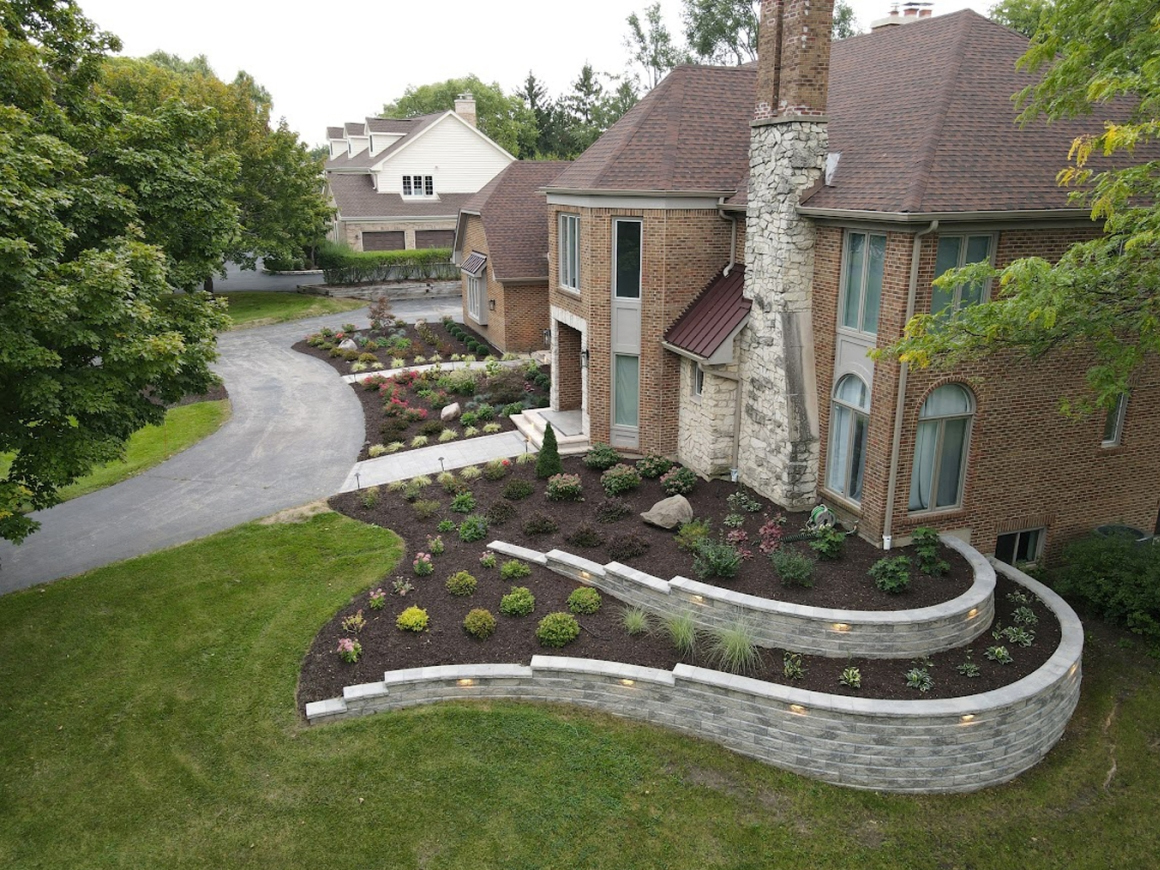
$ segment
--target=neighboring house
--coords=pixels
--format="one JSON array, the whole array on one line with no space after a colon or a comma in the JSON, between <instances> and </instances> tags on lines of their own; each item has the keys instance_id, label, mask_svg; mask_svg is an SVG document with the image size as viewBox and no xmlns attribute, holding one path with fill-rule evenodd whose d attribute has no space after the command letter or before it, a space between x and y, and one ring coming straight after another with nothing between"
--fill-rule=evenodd
<instances>
[{"instance_id":1,"label":"neighboring house","mask_svg":"<svg viewBox=\"0 0 1160 870\"><path fill-rule=\"evenodd\" d=\"M1027 560L1100 523L1119 522L1150 530L1158 523L1160 368L1150 359L1122 404L1106 418L1072 421L1059 414L1059 397L1081 385L1088 360L1078 353L1055 353L1033 364L1004 354L951 372L913 369L866 354L897 339L911 313L970 305L986 297L991 288L933 289L932 280L951 266L986 259L998 265L1028 254L1055 260L1073 243L1099 232L1085 209L1071 206L1054 179L1077 132L1100 122L1017 125L1011 96L1030 81L1014 68L1027 40L967 10L829 44L830 3L764 0L759 64L739 68L679 67L547 186L553 410L580 410L585 434L631 452L673 454L706 476L730 473L786 507L804 508L822 500L850 516L866 539L889 548L921 524L959 533L982 551Z\"/></svg>"},{"instance_id":2,"label":"neighboring house","mask_svg":"<svg viewBox=\"0 0 1160 870\"><path fill-rule=\"evenodd\" d=\"M547 208L542 189L570 164L565 162L519 161L512 163L460 209L452 259L462 268L464 321L501 352L544 350L544 332L549 321Z\"/></svg>"},{"instance_id":3,"label":"neighboring house","mask_svg":"<svg viewBox=\"0 0 1160 870\"><path fill-rule=\"evenodd\" d=\"M327 185L337 213L331 238L360 251L451 247L459 209L515 158L476 128L475 102L468 94L456 101L456 110L404 119L373 118L328 129L330 157L325 166Z\"/></svg>"}]
</instances>

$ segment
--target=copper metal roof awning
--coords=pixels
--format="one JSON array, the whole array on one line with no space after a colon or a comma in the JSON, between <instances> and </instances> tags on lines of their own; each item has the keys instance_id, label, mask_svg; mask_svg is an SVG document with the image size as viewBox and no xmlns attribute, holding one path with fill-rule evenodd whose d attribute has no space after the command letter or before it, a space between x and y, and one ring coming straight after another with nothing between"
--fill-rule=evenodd
<instances>
[{"instance_id":1,"label":"copper metal roof awning","mask_svg":"<svg viewBox=\"0 0 1160 870\"><path fill-rule=\"evenodd\" d=\"M665 334L663 344L673 351L710 364L718 364L733 361L732 347L727 345L746 322L753 302L743 296L745 267L737 264L726 276L723 271L715 277Z\"/></svg>"},{"instance_id":2,"label":"copper metal roof awning","mask_svg":"<svg viewBox=\"0 0 1160 870\"><path fill-rule=\"evenodd\" d=\"M471 253L460 266L461 269L474 277L479 277L482 273L486 265L487 260L487 256L474 251Z\"/></svg>"}]
</instances>

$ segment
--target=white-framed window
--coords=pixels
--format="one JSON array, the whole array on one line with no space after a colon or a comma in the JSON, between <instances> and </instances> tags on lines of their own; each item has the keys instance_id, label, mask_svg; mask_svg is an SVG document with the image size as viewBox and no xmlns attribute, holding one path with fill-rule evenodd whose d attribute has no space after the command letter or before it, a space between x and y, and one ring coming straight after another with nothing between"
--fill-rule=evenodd
<instances>
[{"instance_id":1,"label":"white-framed window","mask_svg":"<svg viewBox=\"0 0 1160 870\"><path fill-rule=\"evenodd\" d=\"M634 427L639 426L639 355L615 354L614 359L614 374L613 424L617 426Z\"/></svg>"},{"instance_id":2,"label":"white-framed window","mask_svg":"<svg viewBox=\"0 0 1160 870\"><path fill-rule=\"evenodd\" d=\"M886 236L847 230L843 254L843 285L840 309L840 326L870 334L876 334L879 315L884 271Z\"/></svg>"},{"instance_id":3,"label":"white-framed window","mask_svg":"<svg viewBox=\"0 0 1160 870\"><path fill-rule=\"evenodd\" d=\"M998 560L1011 565L1036 562L1041 556L1045 535L1045 529L1041 527L1003 534L998 536L995 551L995 556Z\"/></svg>"},{"instance_id":4,"label":"white-framed window","mask_svg":"<svg viewBox=\"0 0 1160 870\"><path fill-rule=\"evenodd\" d=\"M693 397L699 398L703 395L705 372L700 364L690 360L690 392Z\"/></svg>"},{"instance_id":5,"label":"white-framed window","mask_svg":"<svg viewBox=\"0 0 1160 870\"><path fill-rule=\"evenodd\" d=\"M910 511L933 511L958 507L962 500L966 473L969 438L974 412L973 395L960 384L946 384L933 391L924 402L919 413L909 503Z\"/></svg>"},{"instance_id":6,"label":"white-framed window","mask_svg":"<svg viewBox=\"0 0 1160 870\"><path fill-rule=\"evenodd\" d=\"M484 273L478 276L465 273L467 285L467 308L469 316L482 326L487 324L487 301L486 282Z\"/></svg>"},{"instance_id":7,"label":"white-framed window","mask_svg":"<svg viewBox=\"0 0 1160 870\"><path fill-rule=\"evenodd\" d=\"M1101 446L1106 447L1115 447L1120 445L1126 412L1128 393L1122 393L1113 408L1109 409L1106 416Z\"/></svg>"},{"instance_id":8,"label":"white-framed window","mask_svg":"<svg viewBox=\"0 0 1160 870\"><path fill-rule=\"evenodd\" d=\"M580 289L580 274L579 239L580 219L578 214L560 214L558 218L558 240L559 284L563 288L579 293Z\"/></svg>"},{"instance_id":9,"label":"white-framed window","mask_svg":"<svg viewBox=\"0 0 1160 870\"><path fill-rule=\"evenodd\" d=\"M936 278L950 269L981 262L991 262L993 236L988 234L974 235L940 235L938 245L935 269ZM986 284L958 284L953 287L932 287L931 314L937 314L945 310L957 311L963 307L983 301Z\"/></svg>"},{"instance_id":10,"label":"white-framed window","mask_svg":"<svg viewBox=\"0 0 1160 870\"><path fill-rule=\"evenodd\" d=\"M613 220L613 293L616 298L639 300L641 295L642 273L642 221L638 219L624 219L618 218Z\"/></svg>"},{"instance_id":11,"label":"white-framed window","mask_svg":"<svg viewBox=\"0 0 1160 870\"><path fill-rule=\"evenodd\" d=\"M402 175L403 191L403 196L414 197L419 197L423 196L428 197L434 196L433 176L427 175Z\"/></svg>"},{"instance_id":12,"label":"white-framed window","mask_svg":"<svg viewBox=\"0 0 1160 870\"><path fill-rule=\"evenodd\" d=\"M835 390L831 414L830 438L827 464L826 487L831 491L858 503L861 498L867 450L870 400L868 387L858 376L848 374L840 379Z\"/></svg>"}]
</instances>

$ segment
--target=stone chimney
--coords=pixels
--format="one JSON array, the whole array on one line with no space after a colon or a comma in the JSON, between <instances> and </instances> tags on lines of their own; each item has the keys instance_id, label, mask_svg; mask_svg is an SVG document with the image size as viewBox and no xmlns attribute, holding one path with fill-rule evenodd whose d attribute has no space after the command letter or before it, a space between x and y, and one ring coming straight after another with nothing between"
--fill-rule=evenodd
<instances>
[{"instance_id":1,"label":"stone chimney","mask_svg":"<svg viewBox=\"0 0 1160 870\"><path fill-rule=\"evenodd\" d=\"M753 301L750 318L741 335L741 409L736 462L741 480L786 509L811 508L816 497L819 464L818 401L814 365L812 323L815 226L797 211L803 193L822 180L827 160L828 140L825 120L833 0L762 0L759 37L758 86L751 135L747 219L745 295Z\"/></svg>"},{"instance_id":2,"label":"stone chimney","mask_svg":"<svg viewBox=\"0 0 1160 870\"><path fill-rule=\"evenodd\" d=\"M833 0L762 0L760 16L757 96L754 119L759 120L777 117L824 117L828 88L828 74L833 8Z\"/></svg>"},{"instance_id":3,"label":"stone chimney","mask_svg":"<svg viewBox=\"0 0 1160 870\"><path fill-rule=\"evenodd\" d=\"M472 126L477 127L476 101L471 93L458 94L454 104L454 109L455 113Z\"/></svg>"}]
</instances>

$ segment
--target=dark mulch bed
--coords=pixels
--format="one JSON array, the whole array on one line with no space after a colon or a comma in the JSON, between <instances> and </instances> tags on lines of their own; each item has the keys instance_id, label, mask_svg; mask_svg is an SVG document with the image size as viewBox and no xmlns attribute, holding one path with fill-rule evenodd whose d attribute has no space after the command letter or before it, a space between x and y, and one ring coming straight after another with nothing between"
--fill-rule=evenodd
<instances>
[{"instance_id":1,"label":"dark mulch bed","mask_svg":"<svg viewBox=\"0 0 1160 870\"><path fill-rule=\"evenodd\" d=\"M450 498L437 483L425 489L421 497L438 501L444 509L423 522L400 496L384 490L377 504L366 508L359 492L332 497L331 506L354 518L391 527L406 539L409 551L396 573L382 579L389 598L383 611L370 610L368 593L358 596L318 633L304 662L299 683L299 705L341 695L343 686L380 680L385 671L424 666L470 663L528 663L533 655L558 653L540 646L534 636L536 624L547 613L567 610L566 598L579 584L535 565L529 578L513 582L501 581L498 569L484 569L478 562L486 541L498 538L544 550L559 546L600 562L607 560L602 552L567 546L559 534L530 538L518 527L537 511L553 516L568 531L590 516L602 498L596 476L573 459L565 462L565 471L582 474L590 501L577 505L546 502L541 484L531 497L515 504L518 515L492 530L483 542L462 543L455 532L441 534L447 552L434 558L435 574L416 578L410 568L415 551L428 551L427 540L440 518L463 519L446 509ZM818 691L864 697L910 699L953 697L984 692L1016 681L1041 666L1059 645L1059 624L1039 601L1030 604L1039 618L1034 646L1024 648L984 635L969 648L934 655L927 661L803 658L805 675L793 682L783 676L783 650L764 650L752 677ZM966 563L949 550L943 554L952 564L952 578L915 578L910 593L888 597L874 589L864 572L882 553L852 536L842 560L819 564L815 590L785 590L773 577L765 558L756 554L730 588L821 606L886 609L909 608L952 598L966 588ZM644 637L630 637L620 624L623 604L603 593L604 604L598 614L578 617L582 635L557 654L669 669L681 660L661 630ZM673 546L671 533L644 527L635 514L615 523L595 526L607 537L636 531L652 543L648 555L629 561L657 576L690 575L690 557ZM737 489L729 483L701 481L690 498L699 516L712 517L717 528L726 512L725 497ZM361 609L368 623L357 635L364 653L356 665L342 662L335 651L339 638L350 636L340 621ZM499 614L499 600L514 585L528 586L536 596L535 613L522 619ZM502 481L476 480L470 485L482 511L503 499L499 492L514 477L532 477L529 466L518 466ZM461 628L468 610L480 607L490 610L499 622L496 634L484 641L473 640ZM412 604L428 610L430 630L418 635L397 630L394 619ZM1006 597L1020 587L1000 577L996 594L996 626L1010 626L1016 603ZM452 597L443 587L447 576L466 569L479 580L475 594L465 598ZM927 694L905 686L906 670L926 665L935 683ZM647 509L661 494L655 481L647 481L639 492L624 499L635 509ZM1015 661L1005 667L984 658L985 648L999 642L1006 644ZM861 668L862 689L840 686L838 676L848 666ZM713 667L709 641L702 640L690 664ZM408 580L416 587L403 598L389 593L395 577ZM956 670L968 658L980 667L980 677L968 678ZM803 517L790 516L788 528L797 528Z\"/></svg>"},{"instance_id":2,"label":"dark mulch bed","mask_svg":"<svg viewBox=\"0 0 1160 870\"><path fill-rule=\"evenodd\" d=\"M399 452L411 449L411 440L418 434L428 434L428 447L439 444L439 432L443 429L454 431L458 436L454 443L464 440L466 428L462 420L449 421L440 425L440 413L445 403L458 402L465 411L475 407L473 396L453 395L440 400L418 396L414 388L403 388L402 382L394 392L404 398L410 407L427 412L427 420L408 423L405 428L385 430L384 399L379 388L360 384L352 384L363 410L365 429L365 441L358 458L362 461L370 458L370 446L401 441L405 446ZM547 404L549 387L545 388L526 379L520 379L523 401L526 407L542 407ZM483 432L484 422L478 422L474 426L478 431L474 437L514 430L515 426L509 417L501 413L501 406L496 403L494 419L486 422L498 425L499 429L489 433ZM486 398L490 396L487 380L480 380L479 393ZM546 380L550 377L550 370L543 366L540 370ZM481 370L478 375L482 379L486 376ZM384 377L390 377L390 372L383 372ZM512 373L502 377L517 377Z\"/></svg>"},{"instance_id":3,"label":"dark mulch bed","mask_svg":"<svg viewBox=\"0 0 1160 870\"><path fill-rule=\"evenodd\" d=\"M481 478L469 484L482 513L498 503L514 504L519 516L500 525L492 524L486 541L497 539L546 552L557 547L601 564L610 562L609 545L618 537L636 534L650 546L642 556L617 560L668 581L677 575L695 579L692 555L676 547L673 532L646 525L638 516L665 496L658 481L646 479L638 489L621 497L630 512L620 521L606 524L595 520L595 513L604 499L599 472L586 467L579 458L564 459L564 471L580 475L586 499L582 502L551 502L544 496L544 483L535 479L533 465L514 465L510 476L496 482ZM717 583L739 592L812 606L859 610L893 610L923 607L953 599L969 588L974 578L967 561L945 547L942 555L952 567L946 576L931 579L913 569L910 590L893 596L879 591L866 573L885 553L853 534L847 538L842 559L816 563L814 588L786 587L779 582L766 557L752 544L753 558L744 561L736 579ZM452 496L436 483L422 491L421 499L439 501L440 509L431 519L421 520L399 494L382 489L382 497L373 509L364 508L358 492L333 497L331 505L351 517L393 529L404 538L413 554L429 534L434 534L440 519L463 519L449 509ZM726 499L739 488L726 481L699 481L690 497L697 518L709 520L716 532L725 532L721 522L731 511ZM589 523L604 539L604 545L592 548L576 547L565 540L583 523ZM536 491L523 501L509 502L501 496L504 489L515 476L534 482ZM743 529L754 542L767 517L781 512L759 498L765 510L746 514ZM560 532L529 536L522 526L533 514L544 514L558 524ZM785 529L789 534L803 530L806 514L787 514ZM785 545L808 555L813 555L806 541ZM454 533L445 537L450 555L459 543ZM909 548L901 548L889 555L914 555Z\"/></svg>"},{"instance_id":4,"label":"dark mulch bed","mask_svg":"<svg viewBox=\"0 0 1160 870\"><path fill-rule=\"evenodd\" d=\"M432 355L437 354L446 362L453 356L472 354L465 342L455 338L441 321L431 321L427 323L435 339L434 345L424 340L416 325L399 321L385 330L361 329L350 334L365 338L386 339L395 333L401 333L411 344L405 352L383 348L360 348L359 353L372 353L385 368L389 369L394 358L403 358L408 366L413 364L417 355L429 362ZM322 360L344 375L352 374L352 363L339 356L331 356L331 350L313 346L305 338L292 346L294 350ZM469 336L487 346L487 341L465 326L460 325Z\"/></svg>"}]
</instances>

